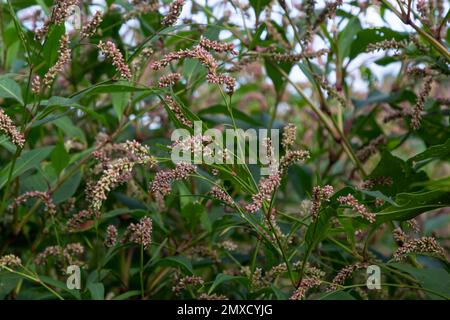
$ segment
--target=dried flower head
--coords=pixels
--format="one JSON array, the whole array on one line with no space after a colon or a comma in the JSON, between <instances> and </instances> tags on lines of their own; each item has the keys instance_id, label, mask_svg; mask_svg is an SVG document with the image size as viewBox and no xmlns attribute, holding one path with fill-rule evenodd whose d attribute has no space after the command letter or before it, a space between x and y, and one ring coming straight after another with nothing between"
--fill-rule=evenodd
<instances>
[{"instance_id":1,"label":"dried flower head","mask_svg":"<svg viewBox=\"0 0 450 320\"><path fill-rule=\"evenodd\" d=\"M125 62L122 54L113 42L109 41L106 42L100 41L97 46L104 55L111 60L113 65L116 69L120 76L130 81L132 77L131 72L128 66Z\"/></svg>"},{"instance_id":2,"label":"dried flower head","mask_svg":"<svg viewBox=\"0 0 450 320\"><path fill-rule=\"evenodd\" d=\"M282 146L286 149L287 149L291 148L294 144L296 138L297 128L294 124L290 123L284 127L282 137Z\"/></svg>"},{"instance_id":3,"label":"dried flower head","mask_svg":"<svg viewBox=\"0 0 450 320\"><path fill-rule=\"evenodd\" d=\"M208 50L212 50L220 53L225 52L229 52L232 54L236 54L238 53L234 51L234 45L231 43L222 43L224 42L210 40L202 36L201 36L199 45L204 48Z\"/></svg>"},{"instance_id":4,"label":"dried flower head","mask_svg":"<svg viewBox=\"0 0 450 320\"><path fill-rule=\"evenodd\" d=\"M275 190L280 184L281 180L280 173L276 172L270 175L269 177L261 179L258 185L258 193L252 195L252 202L244 206L245 210L252 213L258 211L262 206L264 200L270 201L272 194Z\"/></svg>"},{"instance_id":5,"label":"dried flower head","mask_svg":"<svg viewBox=\"0 0 450 320\"><path fill-rule=\"evenodd\" d=\"M402 119L406 116L408 116L412 114L413 113L409 110L405 108L403 108L399 110L389 110L383 118L383 122L386 123L390 122L395 120Z\"/></svg>"},{"instance_id":6,"label":"dried flower head","mask_svg":"<svg viewBox=\"0 0 450 320\"><path fill-rule=\"evenodd\" d=\"M302 11L304 11L305 21L305 29L303 35L302 41L304 46L306 47L310 44L313 37L313 22L312 20L315 15L315 10L316 0L306 0L301 4L302 6Z\"/></svg>"},{"instance_id":7,"label":"dried flower head","mask_svg":"<svg viewBox=\"0 0 450 320\"><path fill-rule=\"evenodd\" d=\"M365 181L364 182L361 187L364 189L371 189L375 186L380 185L384 185L389 186L393 184L393 180L391 177L387 177L381 176L380 177L376 177Z\"/></svg>"},{"instance_id":8,"label":"dried flower head","mask_svg":"<svg viewBox=\"0 0 450 320\"><path fill-rule=\"evenodd\" d=\"M149 0L151 1L144 0L140 0L138 1L133 1L134 9L133 9L125 14L123 18L126 21L140 16L155 11L159 9L161 5L160 5L159 1L155 0Z\"/></svg>"},{"instance_id":9,"label":"dried flower head","mask_svg":"<svg viewBox=\"0 0 450 320\"><path fill-rule=\"evenodd\" d=\"M412 239L407 241L399 248L398 248L394 254L394 261L400 261L404 260L407 255L413 253L424 253L433 254L445 258L445 251L438 243L435 238L431 237L424 237L417 239Z\"/></svg>"},{"instance_id":10,"label":"dried flower head","mask_svg":"<svg viewBox=\"0 0 450 320\"><path fill-rule=\"evenodd\" d=\"M196 171L196 166L188 163L178 163L174 169L159 171L156 175L150 187L150 191L154 194L163 197L171 192L171 184L173 181L186 179L188 176Z\"/></svg>"},{"instance_id":11,"label":"dried flower head","mask_svg":"<svg viewBox=\"0 0 450 320\"><path fill-rule=\"evenodd\" d=\"M117 240L118 232L117 228L113 225L110 225L107 227L105 240L104 242L105 246L109 248L114 246L116 244Z\"/></svg>"},{"instance_id":12,"label":"dried flower head","mask_svg":"<svg viewBox=\"0 0 450 320\"><path fill-rule=\"evenodd\" d=\"M68 34L64 34L60 40L58 52L58 59L54 65L48 70L44 77L43 83L46 87L50 87L53 82L58 74L64 70L64 66L70 63L71 59L71 50L69 47L69 38Z\"/></svg>"},{"instance_id":13,"label":"dried flower head","mask_svg":"<svg viewBox=\"0 0 450 320\"><path fill-rule=\"evenodd\" d=\"M373 51L386 50L398 50L405 49L408 45L407 41L403 40L400 41L393 39L389 40L385 40L378 42L369 44L366 50L369 52Z\"/></svg>"},{"instance_id":14,"label":"dried flower head","mask_svg":"<svg viewBox=\"0 0 450 320\"><path fill-rule=\"evenodd\" d=\"M170 5L169 11L162 21L162 24L166 26L171 26L175 24L181 14L184 5L186 1L184 0L174 0Z\"/></svg>"},{"instance_id":15,"label":"dried flower head","mask_svg":"<svg viewBox=\"0 0 450 320\"><path fill-rule=\"evenodd\" d=\"M414 232L419 233L420 233L420 227L418 222L416 218L415 220L414 218L409 220L408 219L407 224Z\"/></svg>"},{"instance_id":16,"label":"dried flower head","mask_svg":"<svg viewBox=\"0 0 450 320\"><path fill-rule=\"evenodd\" d=\"M268 285L263 276L263 272L261 268L257 267L253 270L251 270L249 266L242 266L239 273L249 278L251 282L251 288L255 290L258 290L267 287Z\"/></svg>"},{"instance_id":17,"label":"dried flower head","mask_svg":"<svg viewBox=\"0 0 450 320\"><path fill-rule=\"evenodd\" d=\"M181 74L177 73L171 73L169 74L161 77L158 83L158 86L161 88L172 86L181 79Z\"/></svg>"},{"instance_id":18,"label":"dried flower head","mask_svg":"<svg viewBox=\"0 0 450 320\"><path fill-rule=\"evenodd\" d=\"M37 75L32 79L31 88L32 92L35 94L39 94L41 89L41 80L39 76Z\"/></svg>"},{"instance_id":19,"label":"dried flower head","mask_svg":"<svg viewBox=\"0 0 450 320\"><path fill-rule=\"evenodd\" d=\"M305 150L288 150L285 155L281 158L280 163L280 171L281 173L285 173L290 165L300 161L304 161L308 159L309 159L310 155L309 151Z\"/></svg>"},{"instance_id":20,"label":"dried flower head","mask_svg":"<svg viewBox=\"0 0 450 320\"><path fill-rule=\"evenodd\" d=\"M191 247L187 252L188 256L190 259L199 258L207 258L211 260L212 262L216 263L220 263L220 259L217 250L210 248L210 246L206 245L198 245Z\"/></svg>"},{"instance_id":21,"label":"dried flower head","mask_svg":"<svg viewBox=\"0 0 450 320\"><path fill-rule=\"evenodd\" d=\"M23 148L25 142L25 138L24 137L18 130L9 116L4 112L3 108L0 108L0 132L6 134L17 147Z\"/></svg>"},{"instance_id":22,"label":"dried flower head","mask_svg":"<svg viewBox=\"0 0 450 320\"><path fill-rule=\"evenodd\" d=\"M237 244L229 240L225 240L219 244L219 248L220 247L228 251L235 251L237 248L238 247Z\"/></svg>"},{"instance_id":23,"label":"dried flower head","mask_svg":"<svg viewBox=\"0 0 450 320\"><path fill-rule=\"evenodd\" d=\"M187 118L184 114L181 108L178 104L170 95L166 95L164 103L165 102L170 110L174 113L175 117L184 125L190 127L194 126L193 125L192 121Z\"/></svg>"},{"instance_id":24,"label":"dried flower head","mask_svg":"<svg viewBox=\"0 0 450 320\"><path fill-rule=\"evenodd\" d=\"M307 291L309 289L320 285L321 282L320 279L314 278L306 278L301 280L300 284L296 290L294 292L289 299L290 300L298 300L304 298Z\"/></svg>"},{"instance_id":25,"label":"dried flower head","mask_svg":"<svg viewBox=\"0 0 450 320\"><path fill-rule=\"evenodd\" d=\"M159 60L151 63L151 68L154 70L160 70L168 66L171 62L179 60L185 58L197 59L200 63L206 67L208 71L207 80L210 83L225 84L227 93L231 94L234 90L235 84L235 79L231 77L219 74L217 74L218 63L212 55L203 47L198 45L190 49L185 49L169 53Z\"/></svg>"},{"instance_id":26,"label":"dried flower head","mask_svg":"<svg viewBox=\"0 0 450 320\"><path fill-rule=\"evenodd\" d=\"M345 268L341 269L332 281L332 283L329 288L328 291L334 291L338 289L339 285L340 285L344 284L345 280L351 276L356 270L363 269L367 268L369 264L365 262L361 262L363 263L358 263L344 267Z\"/></svg>"},{"instance_id":27,"label":"dried flower head","mask_svg":"<svg viewBox=\"0 0 450 320\"><path fill-rule=\"evenodd\" d=\"M129 225L124 234L123 242L129 242L141 245L146 249L151 245L152 240L151 235L152 237L152 221L149 217L145 217L140 219L139 223L136 224L132 223Z\"/></svg>"},{"instance_id":28,"label":"dried flower head","mask_svg":"<svg viewBox=\"0 0 450 320\"><path fill-rule=\"evenodd\" d=\"M334 87L330 85L327 79L316 74L313 74L314 78L319 84L327 93L329 97L335 98L341 105L343 108L347 107L347 102L345 97Z\"/></svg>"},{"instance_id":29,"label":"dried flower head","mask_svg":"<svg viewBox=\"0 0 450 320\"><path fill-rule=\"evenodd\" d=\"M351 194L346 195L348 196L341 196L337 198L337 201L342 204L350 206L354 212L358 213L360 215L371 223L374 223L376 219L376 215L373 213L369 212L367 208L362 204L360 204L356 198Z\"/></svg>"},{"instance_id":30,"label":"dried flower head","mask_svg":"<svg viewBox=\"0 0 450 320\"><path fill-rule=\"evenodd\" d=\"M16 198L9 208L10 210L14 210L16 208L20 205L24 203L29 199L33 198L37 198L39 199L44 203L45 211L49 214L53 216L56 214L56 207L54 203L50 193L48 192L35 191L31 191L23 194Z\"/></svg>"},{"instance_id":31,"label":"dried flower head","mask_svg":"<svg viewBox=\"0 0 450 320\"><path fill-rule=\"evenodd\" d=\"M21 259L18 257L12 254L7 254L9 255L5 255L0 258L0 270L4 267L14 268L19 267L22 265Z\"/></svg>"},{"instance_id":32,"label":"dried flower head","mask_svg":"<svg viewBox=\"0 0 450 320\"><path fill-rule=\"evenodd\" d=\"M359 160L364 163L365 162L373 155L378 152L379 147L384 144L386 143L386 139L384 135L379 135L379 136L369 142L368 144L357 151L356 155Z\"/></svg>"},{"instance_id":33,"label":"dried flower head","mask_svg":"<svg viewBox=\"0 0 450 320\"><path fill-rule=\"evenodd\" d=\"M79 243L71 243L62 248L59 246L50 246L46 248L40 253L35 257L34 262L37 265L43 265L48 263L48 258L52 257L56 258L59 263L63 265L65 264L76 265L80 265L83 263L77 259L84 253L84 247Z\"/></svg>"},{"instance_id":34,"label":"dried flower head","mask_svg":"<svg viewBox=\"0 0 450 320\"><path fill-rule=\"evenodd\" d=\"M91 207L94 211L98 211L101 207L102 203L106 200L108 192L114 188L130 179L134 167L139 164L151 167L155 165L156 161L149 153L148 147L142 145L134 140L131 141L127 141L120 147L129 152L125 157L114 160L107 163L106 168L102 173L102 175L96 183L88 186L87 194Z\"/></svg>"},{"instance_id":35,"label":"dried flower head","mask_svg":"<svg viewBox=\"0 0 450 320\"><path fill-rule=\"evenodd\" d=\"M411 126L414 130L416 130L420 129L423 109L424 111L425 100L429 95L431 91L433 79L431 75L426 75L424 79L424 82L423 87L419 94L417 98L416 104L414 105L412 113Z\"/></svg>"},{"instance_id":36,"label":"dried flower head","mask_svg":"<svg viewBox=\"0 0 450 320\"><path fill-rule=\"evenodd\" d=\"M231 206L235 203L234 202L232 198L228 193L221 188L217 186L213 186L210 192L210 195L214 198L222 202L227 205Z\"/></svg>"},{"instance_id":37,"label":"dried flower head","mask_svg":"<svg viewBox=\"0 0 450 320\"><path fill-rule=\"evenodd\" d=\"M75 214L68 220L66 224L66 228L68 232L76 232L86 227L88 224L93 222L92 220L94 217L94 213L93 211L88 209L89 210L82 210Z\"/></svg>"},{"instance_id":38,"label":"dried flower head","mask_svg":"<svg viewBox=\"0 0 450 320\"><path fill-rule=\"evenodd\" d=\"M185 289L189 286L194 286L203 285L204 281L200 276L194 276L186 276L179 279L178 280L177 284L172 288L172 292L178 295L179 294Z\"/></svg>"},{"instance_id":39,"label":"dried flower head","mask_svg":"<svg viewBox=\"0 0 450 320\"><path fill-rule=\"evenodd\" d=\"M50 18L45 21L43 26L35 31L36 38L41 41L48 32L51 25L60 25L64 23L66 19L71 13L69 10L71 6L78 4L78 0L55 0L55 2L51 14Z\"/></svg>"},{"instance_id":40,"label":"dried flower head","mask_svg":"<svg viewBox=\"0 0 450 320\"><path fill-rule=\"evenodd\" d=\"M272 267L269 271L266 272L264 276L265 280L266 281L270 283L274 281L277 277L287 272L288 270L286 263L282 263Z\"/></svg>"},{"instance_id":41,"label":"dried flower head","mask_svg":"<svg viewBox=\"0 0 450 320\"><path fill-rule=\"evenodd\" d=\"M277 238L278 240L282 239L282 240L286 239L289 244L291 239L287 239L288 235L283 234L283 233L277 222L277 212L275 208L273 208L268 216L267 215L263 221L264 228L261 228L261 232L264 234L266 239L275 244L277 243ZM270 232L265 231L270 229Z\"/></svg>"},{"instance_id":42,"label":"dried flower head","mask_svg":"<svg viewBox=\"0 0 450 320\"><path fill-rule=\"evenodd\" d=\"M292 46L289 41L287 41L275 26L274 22L273 22L271 16L272 18L273 7L274 1L271 1L266 7L265 9L266 27L268 35L274 40L285 48L290 49L288 50L292 49Z\"/></svg>"},{"instance_id":43,"label":"dried flower head","mask_svg":"<svg viewBox=\"0 0 450 320\"><path fill-rule=\"evenodd\" d=\"M427 4L427 1L423 0L418 0L416 6L418 12L424 24L429 26L430 24L430 8L431 4Z\"/></svg>"},{"instance_id":44,"label":"dried flower head","mask_svg":"<svg viewBox=\"0 0 450 320\"><path fill-rule=\"evenodd\" d=\"M225 89L227 93L227 94L231 95L234 91L236 83L236 82L235 78L229 76L223 75L218 75L211 73L210 72L207 76L207 81L210 82L208 83L225 85Z\"/></svg>"},{"instance_id":45,"label":"dried flower head","mask_svg":"<svg viewBox=\"0 0 450 320\"><path fill-rule=\"evenodd\" d=\"M86 38L94 36L98 27L103 20L103 15L101 11L96 11L93 18L85 25L83 27L80 33L80 37L82 38Z\"/></svg>"},{"instance_id":46,"label":"dried flower head","mask_svg":"<svg viewBox=\"0 0 450 320\"><path fill-rule=\"evenodd\" d=\"M333 187L329 185L325 185L324 187L316 186L313 189L312 195L312 199L311 212L313 221L315 221L318 217L322 201L329 201L334 192L334 191Z\"/></svg>"},{"instance_id":47,"label":"dried flower head","mask_svg":"<svg viewBox=\"0 0 450 320\"><path fill-rule=\"evenodd\" d=\"M311 265L309 262L303 263L304 262L300 260L293 263L293 270L300 272L302 269L306 277L321 279L325 277L326 273L320 269L316 267Z\"/></svg>"},{"instance_id":48,"label":"dried flower head","mask_svg":"<svg viewBox=\"0 0 450 320\"><path fill-rule=\"evenodd\" d=\"M279 52L269 54L274 61L281 62L292 62L292 63L301 61L303 59L309 59L318 58L329 53L329 49L320 49L316 51L310 50L300 53L277 53Z\"/></svg>"},{"instance_id":49,"label":"dried flower head","mask_svg":"<svg viewBox=\"0 0 450 320\"><path fill-rule=\"evenodd\" d=\"M380 198L376 198L374 204L376 207L380 207L384 205L385 204L385 200Z\"/></svg>"},{"instance_id":50,"label":"dried flower head","mask_svg":"<svg viewBox=\"0 0 450 320\"><path fill-rule=\"evenodd\" d=\"M147 65L148 61L152 55L153 55L154 51L151 47L144 47L136 57L132 60L131 65L135 73L138 73L141 69L142 67Z\"/></svg>"},{"instance_id":51,"label":"dried flower head","mask_svg":"<svg viewBox=\"0 0 450 320\"><path fill-rule=\"evenodd\" d=\"M321 24L328 19L331 19L335 16L337 8L343 4L343 0L335 0L337 1L330 2L326 2L324 8L320 13L316 19L314 23L313 30L317 29L320 24Z\"/></svg>"},{"instance_id":52,"label":"dried flower head","mask_svg":"<svg viewBox=\"0 0 450 320\"><path fill-rule=\"evenodd\" d=\"M397 244L398 244L401 246L408 240L408 236L403 232L401 228L395 228L393 232L393 237Z\"/></svg>"}]
</instances>

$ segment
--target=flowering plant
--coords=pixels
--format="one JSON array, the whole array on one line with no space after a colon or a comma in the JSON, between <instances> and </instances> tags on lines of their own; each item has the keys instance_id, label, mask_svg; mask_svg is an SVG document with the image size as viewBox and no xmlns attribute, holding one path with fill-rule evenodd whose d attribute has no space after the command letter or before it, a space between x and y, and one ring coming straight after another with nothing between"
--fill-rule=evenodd
<instances>
[{"instance_id":1,"label":"flowering plant","mask_svg":"<svg viewBox=\"0 0 450 320\"><path fill-rule=\"evenodd\" d=\"M20 299L449 299L450 155L449 95L450 53L449 4L441 0L363 0L359 1L271 0L186 1L130 0L84 1L72 0L0 2L0 298ZM77 289L66 287L69 266L80 266L81 284ZM231 149L219 134L229 129L236 133ZM175 149L187 156L186 161L172 162ZM250 131L259 142L253 151ZM71 24L73 14L81 24ZM243 142L233 143L244 132ZM202 133L193 132L199 122ZM281 135L260 136L270 131ZM379 270L375 278L368 270Z\"/></svg>"}]
</instances>

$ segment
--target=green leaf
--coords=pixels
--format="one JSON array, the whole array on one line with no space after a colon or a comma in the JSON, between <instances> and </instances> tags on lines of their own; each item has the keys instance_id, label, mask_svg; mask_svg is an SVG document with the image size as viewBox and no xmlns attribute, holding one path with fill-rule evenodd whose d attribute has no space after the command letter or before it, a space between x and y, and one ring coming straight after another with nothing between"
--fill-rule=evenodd
<instances>
[{"instance_id":1,"label":"green leaf","mask_svg":"<svg viewBox=\"0 0 450 320\"><path fill-rule=\"evenodd\" d=\"M61 142L59 143L58 143L54 149L51 154L51 159L52 165L55 169L58 175L69 163L70 159L70 157L65 148L63 143Z\"/></svg>"},{"instance_id":2,"label":"green leaf","mask_svg":"<svg viewBox=\"0 0 450 320\"><path fill-rule=\"evenodd\" d=\"M422 171L418 172L414 171L408 163L399 158L392 155L389 151L384 151L381 159L377 166L369 176L368 179L373 179L379 177L388 177L392 178L393 182L391 185L377 185L371 190L373 191L377 190L388 196L393 196L400 192L414 191L414 183L427 181L428 179L427 175Z\"/></svg>"},{"instance_id":3,"label":"green leaf","mask_svg":"<svg viewBox=\"0 0 450 320\"><path fill-rule=\"evenodd\" d=\"M191 263L186 257L182 256L172 256L174 257L169 257L162 259L157 262L158 265L169 266L177 267L182 269L185 272L192 275L193 273L193 268Z\"/></svg>"},{"instance_id":4,"label":"green leaf","mask_svg":"<svg viewBox=\"0 0 450 320\"><path fill-rule=\"evenodd\" d=\"M8 1L8 8L11 16L13 20L16 31L19 37L21 43L29 55L31 55L31 52L29 43L28 43L24 28L23 28L21 23L17 16L12 4L12 1Z\"/></svg>"},{"instance_id":5,"label":"green leaf","mask_svg":"<svg viewBox=\"0 0 450 320\"><path fill-rule=\"evenodd\" d=\"M249 1L255 12L255 16L258 17L262 11L271 1L272 0L249 0Z\"/></svg>"},{"instance_id":6,"label":"green leaf","mask_svg":"<svg viewBox=\"0 0 450 320\"><path fill-rule=\"evenodd\" d=\"M292 67L292 63L280 62L275 62L269 59L265 59L265 66L267 73L267 74L272 81L275 87L277 93L281 95L283 90L286 83L286 79L283 76L278 70L275 66L276 65L288 74L289 74L290 71Z\"/></svg>"},{"instance_id":7,"label":"green leaf","mask_svg":"<svg viewBox=\"0 0 450 320\"><path fill-rule=\"evenodd\" d=\"M113 92L111 95L114 111L115 111L118 119L122 119L124 112L130 98L130 92Z\"/></svg>"},{"instance_id":8,"label":"green leaf","mask_svg":"<svg viewBox=\"0 0 450 320\"><path fill-rule=\"evenodd\" d=\"M0 272L0 299L4 299L4 297L12 291L16 286L20 278L19 276L5 271L6 272L2 272L4 271Z\"/></svg>"},{"instance_id":9,"label":"green leaf","mask_svg":"<svg viewBox=\"0 0 450 320\"><path fill-rule=\"evenodd\" d=\"M16 100L22 104L23 105L24 103L20 86L12 79L11 79L7 77L0 77L0 97L5 98L12 98Z\"/></svg>"},{"instance_id":10,"label":"green leaf","mask_svg":"<svg viewBox=\"0 0 450 320\"><path fill-rule=\"evenodd\" d=\"M11 178L14 179L26 171L30 169L38 167L43 160L47 158L54 148L54 146L48 146L44 147L38 148L23 153L22 156L17 159ZM8 175L11 167L11 163L10 163L0 171L0 190L5 185L8 179Z\"/></svg>"},{"instance_id":11,"label":"green leaf","mask_svg":"<svg viewBox=\"0 0 450 320\"><path fill-rule=\"evenodd\" d=\"M100 121L104 122L104 117L91 109L83 106L77 103L75 98L67 98L56 96L52 96L49 100L45 100L41 101L41 105L47 106L39 112L36 118L41 120L34 122L33 127L51 121L53 121L63 116L59 115L55 117L53 116L54 110L59 110L57 109L61 107L68 108L75 108L81 110L87 114ZM52 115L50 120L44 118L49 115Z\"/></svg>"},{"instance_id":12,"label":"green leaf","mask_svg":"<svg viewBox=\"0 0 450 320\"><path fill-rule=\"evenodd\" d=\"M345 187L334 194L328 203L322 203L321 209L317 220L315 223L311 223L308 228L305 236L305 240L309 248L313 247L318 243L327 237L327 233L330 229L331 225L330 220L332 217L336 215L336 211L339 206L339 204L336 199L340 196L351 194L355 194L355 190L349 187Z\"/></svg>"},{"instance_id":13,"label":"green leaf","mask_svg":"<svg viewBox=\"0 0 450 320\"><path fill-rule=\"evenodd\" d=\"M330 220L335 214L335 209L329 207L325 208L327 209L321 211L318 218L316 223L310 224L308 228L306 233L305 240L309 248L313 247L327 236L327 232L330 228L331 224L330 225Z\"/></svg>"},{"instance_id":14,"label":"green leaf","mask_svg":"<svg viewBox=\"0 0 450 320\"><path fill-rule=\"evenodd\" d=\"M66 283L63 282L55 279L51 277L43 275L40 275L39 278L41 280L47 284L54 287L66 292L70 294L75 298L79 300L81 299L80 293L78 290L72 289L68 289Z\"/></svg>"},{"instance_id":15,"label":"green leaf","mask_svg":"<svg viewBox=\"0 0 450 320\"><path fill-rule=\"evenodd\" d=\"M184 218L185 222L189 228L193 229L197 226L204 211L204 207L201 203L197 202L191 202L186 205L182 207L181 212L182 217Z\"/></svg>"},{"instance_id":16,"label":"green leaf","mask_svg":"<svg viewBox=\"0 0 450 320\"><path fill-rule=\"evenodd\" d=\"M378 91L374 91L370 92L369 96L364 100L352 99L352 101L355 107L360 108L371 104L392 103L396 103L407 100L407 101L414 102L416 98L415 97L414 93L408 90L401 90L401 91L390 93L385 93Z\"/></svg>"},{"instance_id":17,"label":"green leaf","mask_svg":"<svg viewBox=\"0 0 450 320\"><path fill-rule=\"evenodd\" d=\"M349 292L345 291L336 291L334 292L322 294L319 300L356 300Z\"/></svg>"},{"instance_id":18,"label":"green leaf","mask_svg":"<svg viewBox=\"0 0 450 320\"><path fill-rule=\"evenodd\" d=\"M416 168L420 167L429 162L427 161L438 159L448 159L450 156L450 138L444 144L436 145L430 147L424 151L409 159L408 162L409 163Z\"/></svg>"},{"instance_id":19,"label":"green leaf","mask_svg":"<svg viewBox=\"0 0 450 320\"><path fill-rule=\"evenodd\" d=\"M285 292L276 287L273 283L272 285L271 283L270 288L275 295L277 300L287 300L289 299L289 295Z\"/></svg>"},{"instance_id":20,"label":"green leaf","mask_svg":"<svg viewBox=\"0 0 450 320\"><path fill-rule=\"evenodd\" d=\"M53 25L49 33L46 37L44 45L42 51L42 56L44 59L44 66L42 70L45 72L55 64L58 59L58 54L60 43L62 37L65 32L64 24L59 25Z\"/></svg>"},{"instance_id":21,"label":"green leaf","mask_svg":"<svg viewBox=\"0 0 450 320\"><path fill-rule=\"evenodd\" d=\"M10 139L5 135L1 135L0 133L0 145L11 153L15 153L17 148L14 144L10 142Z\"/></svg>"},{"instance_id":22,"label":"green leaf","mask_svg":"<svg viewBox=\"0 0 450 320\"><path fill-rule=\"evenodd\" d=\"M136 290L132 290L119 295L113 298L113 300L127 300L132 297L139 296L141 293L141 291Z\"/></svg>"},{"instance_id":23,"label":"green leaf","mask_svg":"<svg viewBox=\"0 0 450 320\"><path fill-rule=\"evenodd\" d=\"M73 124L72 120L68 117L64 116L54 120L53 123L67 135L68 137L73 138L79 138L81 141L86 142L86 138L84 132L78 127Z\"/></svg>"},{"instance_id":24,"label":"green leaf","mask_svg":"<svg viewBox=\"0 0 450 320\"><path fill-rule=\"evenodd\" d=\"M53 199L56 204L62 203L74 195L80 184L82 177L82 172L79 170L64 182L59 187L53 194Z\"/></svg>"},{"instance_id":25,"label":"green leaf","mask_svg":"<svg viewBox=\"0 0 450 320\"><path fill-rule=\"evenodd\" d=\"M350 58L352 59L356 57L359 53L364 52L369 44L376 43L385 40L389 40L394 39L398 41L408 38L408 33L404 33L395 31L386 27L379 27L377 28L368 28L358 31L355 40L351 44Z\"/></svg>"},{"instance_id":26,"label":"green leaf","mask_svg":"<svg viewBox=\"0 0 450 320\"><path fill-rule=\"evenodd\" d=\"M240 120L251 125L261 127L262 123L238 109L234 108L232 108L233 117L237 120ZM202 116L210 114L221 114L225 115L229 118L229 113L227 107L223 105L213 105L213 106L200 110L198 113L199 116Z\"/></svg>"},{"instance_id":27,"label":"green leaf","mask_svg":"<svg viewBox=\"0 0 450 320\"><path fill-rule=\"evenodd\" d=\"M427 293L428 296L433 299L450 299L450 273L442 268L431 268L419 269L409 265L405 264L393 263L388 264L397 269L407 273L414 277L417 281L418 280L421 287L428 290Z\"/></svg>"},{"instance_id":28,"label":"green leaf","mask_svg":"<svg viewBox=\"0 0 450 320\"><path fill-rule=\"evenodd\" d=\"M198 60L194 59L185 59L183 63L183 74L186 78L188 83L191 83L195 81L207 73L206 68L204 68Z\"/></svg>"},{"instance_id":29,"label":"green leaf","mask_svg":"<svg viewBox=\"0 0 450 320\"><path fill-rule=\"evenodd\" d=\"M137 86L125 81L120 81L114 82L110 81L110 82L98 84L92 86L88 88L84 89L70 97L76 100L85 97L105 93L118 93L131 92L146 91L158 93L163 91L159 89L154 89L143 86Z\"/></svg>"},{"instance_id":30,"label":"green leaf","mask_svg":"<svg viewBox=\"0 0 450 320\"><path fill-rule=\"evenodd\" d=\"M95 283L90 283L87 287L91 295L92 300L104 300L104 296L105 290L103 284L98 282L93 282Z\"/></svg>"},{"instance_id":31,"label":"green leaf","mask_svg":"<svg viewBox=\"0 0 450 320\"><path fill-rule=\"evenodd\" d=\"M216 277L207 294L211 294L217 287L223 283L232 281L236 281L240 283L246 287L248 287L250 283L248 278L243 276L236 276L219 273Z\"/></svg>"},{"instance_id":32,"label":"green leaf","mask_svg":"<svg viewBox=\"0 0 450 320\"><path fill-rule=\"evenodd\" d=\"M345 57L349 56L352 44L354 43L358 32L362 29L361 24L358 17L354 17L350 19L345 28L339 33L338 40L338 45L340 61L342 61Z\"/></svg>"},{"instance_id":33,"label":"green leaf","mask_svg":"<svg viewBox=\"0 0 450 320\"><path fill-rule=\"evenodd\" d=\"M395 220L400 221L405 220L409 220L423 213L433 210L450 206L450 193L437 190L429 191L413 193L399 193L394 200L397 205L392 205L375 214L377 223Z\"/></svg>"},{"instance_id":34,"label":"green leaf","mask_svg":"<svg viewBox=\"0 0 450 320\"><path fill-rule=\"evenodd\" d=\"M363 194L367 195L376 199L381 199L388 203L389 203L395 206L400 206L392 200L392 198L385 195L379 191L370 191L362 189L361 192Z\"/></svg>"}]
</instances>

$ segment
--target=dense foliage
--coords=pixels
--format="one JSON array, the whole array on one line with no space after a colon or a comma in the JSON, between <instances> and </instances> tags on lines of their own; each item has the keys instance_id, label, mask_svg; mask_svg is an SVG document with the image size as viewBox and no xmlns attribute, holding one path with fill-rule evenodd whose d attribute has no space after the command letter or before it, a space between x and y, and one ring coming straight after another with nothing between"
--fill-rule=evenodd
<instances>
[{"instance_id":1,"label":"dense foliage","mask_svg":"<svg viewBox=\"0 0 450 320\"><path fill-rule=\"evenodd\" d=\"M0 0L0 298L11 299L450 299L450 266L448 260L450 220L450 152L449 93L450 55L449 2L442 0L321 1L309 0L190 1L126 0L85 1L69 0ZM202 121L203 129L281 129L280 163L177 163L171 162L172 130L181 128L193 133L193 121ZM381 272L381 288L370 290L366 284L368 266L377 265ZM81 266L81 289L67 287L68 266ZM235 159L240 155L231 150L221 156ZM261 175L261 168L270 166L270 175ZM271 153L271 139L263 144ZM210 141L197 137L201 146Z\"/></svg>"}]
</instances>

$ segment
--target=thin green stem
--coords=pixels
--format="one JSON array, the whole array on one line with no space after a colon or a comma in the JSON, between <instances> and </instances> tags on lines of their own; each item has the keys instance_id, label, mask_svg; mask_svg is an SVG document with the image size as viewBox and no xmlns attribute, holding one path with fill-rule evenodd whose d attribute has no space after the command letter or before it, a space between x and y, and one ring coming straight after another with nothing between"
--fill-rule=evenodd
<instances>
[{"instance_id":1,"label":"thin green stem","mask_svg":"<svg viewBox=\"0 0 450 320\"><path fill-rule=\"evenodd\" d=\"M29 275L18 271L16 271L8 267L4 266L3 267L4 269L14 274L16 274L24 278L32 281L37 283L41 285L58 298L58 299L63 300L65 299L61 296L61 295L46 284L40 279L36 276Z\"/></svg>"},{"instance_id":2,"label":"thin green stem","mask_svg":"<svg viewBox=\"0 0 450 320\"><path fill-rule=\"evenodd\" d=\"M141 293L141 297L143 300L145 296L144 283L144 248L143 244L141 244L140 249L140 277Z\"/></svg>"}]
</instances>

